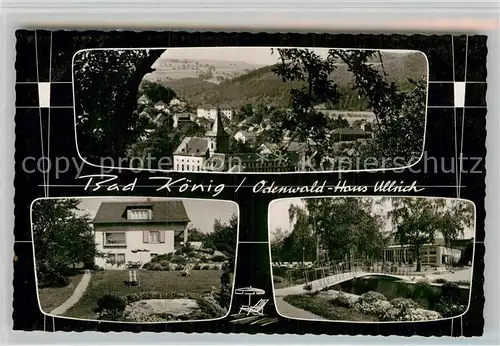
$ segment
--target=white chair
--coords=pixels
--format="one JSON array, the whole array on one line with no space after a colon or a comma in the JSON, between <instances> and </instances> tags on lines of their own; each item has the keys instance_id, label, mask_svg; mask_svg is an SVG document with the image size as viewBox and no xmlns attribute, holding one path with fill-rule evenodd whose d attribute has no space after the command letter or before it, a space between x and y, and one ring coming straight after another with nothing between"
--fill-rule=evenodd
<instances>
[{"instance_id":1,"label":"white chair","mask_svg":"<svg viewBox=\"0 0 500 346\"><path fill-rule=\"evenodd\" d=\"M243 305L240 309L239 313L246 312L247 314L248 315L253 314L263 316L263 310L269 299L262 299L253 306Z\"/></svg>"}]
</instances>

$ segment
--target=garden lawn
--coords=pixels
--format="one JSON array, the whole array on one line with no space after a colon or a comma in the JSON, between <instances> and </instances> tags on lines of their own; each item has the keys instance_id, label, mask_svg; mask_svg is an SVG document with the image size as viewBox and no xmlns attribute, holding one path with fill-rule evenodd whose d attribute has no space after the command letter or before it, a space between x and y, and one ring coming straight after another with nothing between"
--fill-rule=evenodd
<instances>
[{"instance_id":1,"label":"garden lawn","mask_svg":"<svg viewBox=\"0 0 500 346\"><path fill-rule=\"evenodd\" d=\"M300 295L288 295L283 298L284 301L298 308L305 310L329 320L359 321L379 321L376 317L358 312L353 309L334 305L330 303L328 298L321 297L317 295L311 295L304 294Z\"/></svg>"},{"instance_id":2,"label":"garden lawn","mask_svg":"<svg viewBox=\"0 0 500 346\"><path fill-rule=\"evenodd\" d=\"M42 288L38 289L38 294L41 307L42 311L46 313L50 313L54 309L59 306L67 300L73 293L76 287L82 278L83 274L80 274L70 277L70 282L67 286L63 287L50 287Z\"/></svg>"},{"instance_id":3,"label":"garden lawn","mask_svg":"<svg viewBox=\"0 0 500 346\"><path fill-rule=\"evenodd\" d=\"M223 271L219 270L192 270L190 276L184 277L180 275L182 271L159 271L137 270L138 279L140 280L140 286L128 286L123 282L128 280L128 270L107 270L93 273L88 287L85 293L76 305L67 311L65 315L71 317L87 319L95 319L96 317L94 310L97 306L97 302L103 295L110 294L120 296L125 296L139 292L162 292L166 293L170 292L183 293L200 293L209 292L213 285L218 292L220 288L220 277Z\"/></svg>"}]
</instances>

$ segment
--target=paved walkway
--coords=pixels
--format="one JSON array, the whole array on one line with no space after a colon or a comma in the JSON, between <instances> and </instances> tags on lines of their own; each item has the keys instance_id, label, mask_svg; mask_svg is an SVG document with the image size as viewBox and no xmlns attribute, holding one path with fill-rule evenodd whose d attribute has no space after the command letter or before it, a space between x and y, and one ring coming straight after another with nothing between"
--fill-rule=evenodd
<instances>
[{"instance_id":1,"label":"paved walkway","mask_svg":"<svg viewBox=\"0 0 500 346\"><path fill-rule=\"evenodd\" d=\"M91 278L91 274L89 270L85 270L85 272L70 298L69 298L62 304L56 308L51 311L50 314L55 315L62 315L68 310L72 307L78 302L85 292L89 283Z\"/></svg>"},{"instance_id":2,"label":"paved walkway","mask_svg":"<svg viewBox=\"0 0 500 346\"><path fill-rule=\"evenodd\" d=\"M283 297L276 297L275 300L277 310L282 316L287 317L303 319L316 320L327 320L320 316L314 314L308 311L295 307L288 303L283 300Z\"/></svg>"}]
</instances>

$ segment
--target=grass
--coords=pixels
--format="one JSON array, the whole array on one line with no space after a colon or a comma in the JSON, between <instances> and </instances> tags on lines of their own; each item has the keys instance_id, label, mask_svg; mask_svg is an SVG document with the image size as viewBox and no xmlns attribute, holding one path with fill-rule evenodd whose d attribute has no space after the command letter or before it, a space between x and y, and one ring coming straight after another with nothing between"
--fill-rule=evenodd
<instances>
[{"instance_id":1,"label":"grass","mask_svg":"<svg viewBox=\"0 0 500 346\"><path fill-rule=\"evenodd\" d=\"M350 308L337 306L330 303L329 299L317 296L303 294L301 295L290 295L283 297L284 301L298 308L305 310L329 320L359 321L378 321L377 317L357 312Z\"/></svg>"},{"instance_id":2,"label":"grass","mask_svg":"<svg viewBox=\"0 0 500 346\"><path fill-rule=\"evenodd\" d=\"M67 300L73 293L76 287L82 278L83 274L80 274L70 277L70 282L67 286L63 287L53 287L39 288L38 292L41 308L43 312L49 313L55 308L59 306Z\"/></svg>"},{"instance_id":3,"label":"grass","mask_svg":"<svg viewBox=\"0 0 500 346\"><path fill-rule=\"evenodd\" d=\"M180 271L158 271L138 270L137 274L140 281L140 286L135 286L129 287L123 282L128 279L128 271L112 270L107 271L93 272L88 288L78 303L66 312L65 316L89 319L95 319L96 317L94 310L97 306L97 302L104 294L110 294L120 296L124 296L143 291L191 293L201 293L209 291L213 285L218 291L220 288L220 277L223 271L217 270L192 270L190 276L186 277L180 276Z\"/></svg>"}]
</instances>

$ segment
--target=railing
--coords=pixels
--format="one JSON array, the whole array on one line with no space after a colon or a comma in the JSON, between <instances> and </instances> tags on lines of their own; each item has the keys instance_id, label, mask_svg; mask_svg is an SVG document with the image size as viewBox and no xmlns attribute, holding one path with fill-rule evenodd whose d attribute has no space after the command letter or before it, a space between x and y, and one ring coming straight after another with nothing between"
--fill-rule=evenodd
<instances>
[{"instance_id":1,"label":"railing","mask_svg":"<svg viewBox=\"0 0 500 346\"><path fill-rule=\"evenodd\" d=\"M414 266L401 266L378 261L362 260L364 261L335 262L314 264L304 263L304 266L300 266L296 268L290 268L286 265L274 266L273 273L279 276L278 271L287 281L286 286L293 286L316 281L323 282L328 286L327 278L334 277L332 281L337 281L347 276L352 277L357 273L388 274L398 276L411 276L414 272ZM276 270L276 268L282 268L286 268L284 271L280 270Z\"/></svg>"}]
</instances>

